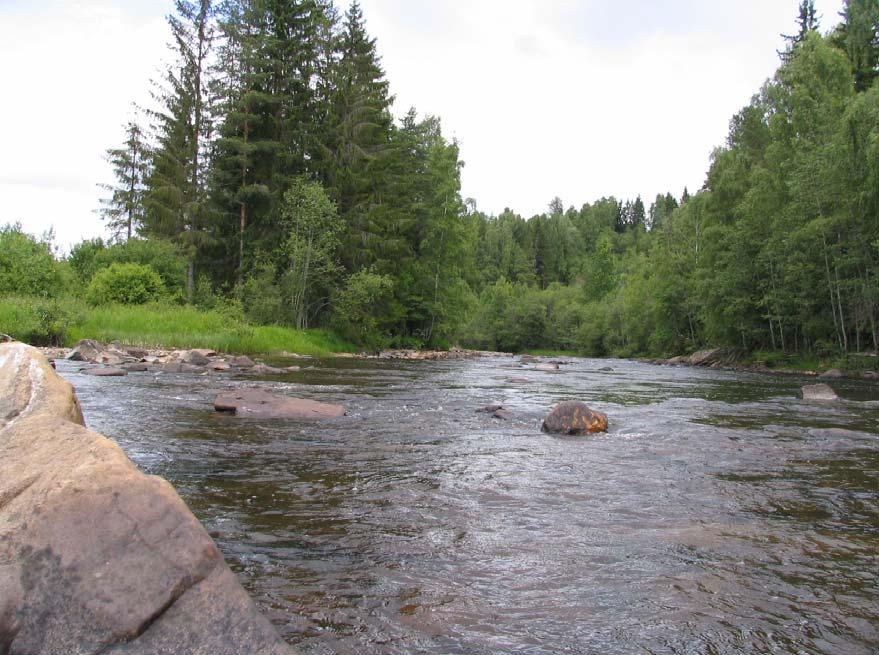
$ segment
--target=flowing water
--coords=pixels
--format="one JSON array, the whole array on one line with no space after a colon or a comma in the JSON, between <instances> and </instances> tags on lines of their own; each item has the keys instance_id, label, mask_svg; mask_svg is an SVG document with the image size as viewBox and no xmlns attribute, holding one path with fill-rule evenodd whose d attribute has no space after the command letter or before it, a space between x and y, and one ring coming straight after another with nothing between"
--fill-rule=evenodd
<instances>
[{"instance_id":1,"label":"flowing water","mask_svg":"<svg viewBox=\"0 0 879 655\"><path fill-rule=\"evenodd\" d=\"M140 373L117 379L81 376L73 363L59 362L59 371L76 385L89 426L116 440L143 470L169 479L215 538L231 567L284 637L306 654L489 653L688 653L826 653L854 655L879 651L879 386L853 382L833 383L845 402L813 405L796 399L796 390L808 380L686 368L669 368L615 360L575 360L558 374L529 369L511 357L466 361L422 362L327 360L281 378L255 380L244 376ZM215 392L250 386L345 405L349 416L323 423L243 420L211 411ZM610 432L590 437L554 437L539 432L540 420L555 402L578 398L610 416ZM475 409L498 402L513 411L513 420L503 422Z\"/></svg>"}]
</instances>

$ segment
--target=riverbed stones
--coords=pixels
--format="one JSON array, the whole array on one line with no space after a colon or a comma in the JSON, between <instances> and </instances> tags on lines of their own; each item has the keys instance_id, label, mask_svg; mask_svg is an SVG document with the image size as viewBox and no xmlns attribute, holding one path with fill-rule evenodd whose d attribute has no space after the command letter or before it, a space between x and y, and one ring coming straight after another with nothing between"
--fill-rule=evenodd
<instances>
[{"instance_id":1,"label":"riverbed stones","mask_svg":"<svg viewBox=\"0 0 879 655\"><path fill-rule=\"evenodd\" d=\"M293 655L291 650L257 609L224 562L214 543L170 485L160 478L141 474L115 443L86 428L72 387L55 374L39 351L22 344L1 344L0 349L0 653L78 654L83 655L160 653L230 655Z\"/></svg>"},{"instance_id":2,"label":"riverbed stones","mask_svg":"<svg viewBox=\"0 0 879 655\"><path fill-rule=\"evenodd\" d=\"M542 424L543 431L550 433L572 435L580 435L606 431L608 426L607 415L591 409L584 403L579 401L564 401L553 408Z\"/></svg>"},{"instance_id":3,"label":"riverbed stones","mask_svg":"<svg viewBox=\"0 0 879 655\"><path fill-rule=\"evenodd\" d=\"M259 389L224 392L217 395L214 402L215 410L221 412L233 412L237 417L246 418L291 419L325 420L344 416L346 412L343 406L275 394Z\"/></svg>"},{"instance_id":4,"label":"riverbed stones","mask_svg":"<svg viewBox=\"0 0 879 655\"><path fill-rule=\"evenodd\" d=\"M802 399L808 401L830 402L839 400L838 396L835 392L829 385L821 383L822 384L809 385L803 386L799 394Z\"/></svg>"}]
</instances>

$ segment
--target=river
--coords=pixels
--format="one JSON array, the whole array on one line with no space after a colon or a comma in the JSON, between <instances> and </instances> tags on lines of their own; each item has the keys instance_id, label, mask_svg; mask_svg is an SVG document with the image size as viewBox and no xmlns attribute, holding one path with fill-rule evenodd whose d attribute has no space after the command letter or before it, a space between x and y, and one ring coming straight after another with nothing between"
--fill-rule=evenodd
<instances>
[{"instance_id":1,"label":"river","mask_svg":"<svg viewBox=\"0 0 879 655\"><path fill-rule=\"evenodd\" d=\"M795 396L807 379L648 365L629 361L576 359L556 373L533 370L513 358L487 358L465 361L417 362L339 359L312 361L300 372L261 381L246 376L138 373L121 379L83 376L73 362L58 361L59 372L76 386L88 425L118 442L140 469L169 479L216 540L227 561L282 635L305 654L500 653L700 654L705 653L876 654L879 637L879 386L845 381L833 383L844 402L809 405ZM212 412L216 392L252 386L344 405L347 417L322 423L244 420ZM589 437L557 437L540 433L540 421L555 402L576 398L609 415L609 432ZM513 411L507 422L474 410L495 402Z\"/></svg>"}]
</instances>

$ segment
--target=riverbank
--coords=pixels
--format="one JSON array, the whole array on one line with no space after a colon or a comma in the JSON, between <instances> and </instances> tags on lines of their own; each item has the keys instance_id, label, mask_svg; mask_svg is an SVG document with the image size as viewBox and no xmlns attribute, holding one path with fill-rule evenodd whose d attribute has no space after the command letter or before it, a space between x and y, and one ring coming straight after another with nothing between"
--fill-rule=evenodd
<instances>
[{"instance_id":1,"label":"riverbank","mask_svg":"<svg viewBox=\"0 0 879 655\"><path fill-rule=\"evenodd\" d=\"M72 346L83 339L92 339L104 343L118 342L147 349L209 349L223 352L253 355L291 353L319 356L356 351L355 347L328 330L318 329L298 330L286 327L251 325L229 309L205 309L166 302L141 305L117 305L90 307L77 300L43 300L24 298L2 298L0 302L0 331L20 341L38 346Z\"/></svg>"},{"instance_id":2,"label":"riverbank","mask_svg":"<svg viewBox=\"0 0 879 655\"><path fill-rule=\"evenodd\" d=\"M644 358L637 361L658 365L703 367L740 372L762 373L768 375L794 375L827 379L846 378L879 381L879 359L872 353L830 358L809 358L784 353L768 352L743 353L737 349L723 348L715 348L696 352L687 356L678 356L667 359Z\"/></svg>"}]
</instances>

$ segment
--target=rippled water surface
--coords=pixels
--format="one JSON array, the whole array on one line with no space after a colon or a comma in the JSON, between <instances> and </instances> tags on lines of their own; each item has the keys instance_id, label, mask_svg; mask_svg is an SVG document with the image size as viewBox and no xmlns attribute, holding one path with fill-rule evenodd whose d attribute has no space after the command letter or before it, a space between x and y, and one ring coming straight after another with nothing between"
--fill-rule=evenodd
<instances>
[{"instance_id":1,"label":"rippled water surface","mask_svg":"<svg viewBox=\"0 0 879 655\"><path fill-rule=\"evenodd\" d=\"M168 478L213 535L232 568L285 638L306 653L652 653L829 653L849 655L877 653L879 641L879 387L853 382L833 383L846 402L821 406L795 399L804 380L603 360L575 360L558 374L530 369L511 357L471 361L425 362L326 360L283 378L257 380L235 376L138 373L119 379L82 377L73 363L59 362L59 371L76 385L89 426L116 440L142 469ZM212 412L212 399L219 390L251 386L345 405L349 416L323 423L242 420ZM552 437L539 432L540 421L554 402L577 398L610 415L610 432L586 438ZM513 412L513 421L501 421L474 410L489 403L501 403Z\"/></svg>"}]
</instances>

